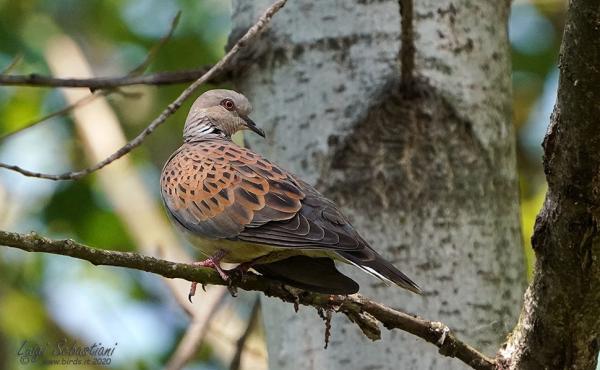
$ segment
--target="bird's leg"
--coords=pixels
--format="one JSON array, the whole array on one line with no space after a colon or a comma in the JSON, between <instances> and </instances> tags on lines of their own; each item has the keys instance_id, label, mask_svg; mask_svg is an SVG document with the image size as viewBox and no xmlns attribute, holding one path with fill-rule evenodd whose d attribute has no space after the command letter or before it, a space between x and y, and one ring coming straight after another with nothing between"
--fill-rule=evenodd
<instances>
[{"instance_id":1,"label":"bird's leg","mask_svg":"<svg viewBox=\"0 0 600 370\"><path fill-rule=\"evenodd\" d=\"M228 281L229 277L227 273L222 269L220 265L220 261L226 256L227 252L221 249L219 249L214 255L207 259L202 261L193 262L192 265L200 267L206 267L215 269L219 274L224 281Z\"/></svg>"},{"instance_id":2,"label":"bird's leg","mask_svg":"<svg viewBox=\"0 0 600 370\"><path fill-rule=\"evenodd\" d=\"M214 255L205 260L201 261L192 262L193 267L194 266L212 268L216 270L224 281L230 281L228 274L220 267L220 262L227 253L225 250L219 249ZM192 298L195 294L198 282L192 282L188 296L189 301L192 302Z\"/></svg>"}]
</instances>

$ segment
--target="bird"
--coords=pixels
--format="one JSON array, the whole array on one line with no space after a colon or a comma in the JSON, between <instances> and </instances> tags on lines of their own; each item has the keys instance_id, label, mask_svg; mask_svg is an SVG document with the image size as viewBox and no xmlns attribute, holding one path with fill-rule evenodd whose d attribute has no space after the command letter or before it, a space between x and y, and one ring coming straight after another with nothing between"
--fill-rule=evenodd
<instances>
[{"instance_id":1,"label":"bird","mask_svg":"<svg viewBox=\"0 0 600 370\"><path fill-rule=\"evenodd\" d=\"M250 130L264 138L265 134L249 116L253 108L246 96L232 90L214 89L203 93L193 103L186 119L183 131L183 143L166 161L160 177L161 196L169 219L191 244L197 247L206 259L193 264L197 266L215 268L223 280L229 280L233 270L246 271L251 268L262 275L294 287L330 295L348 295L358 292L359 285L336 268L335 261L349 263L389 284L393 283L414 293L422 294L421 288L407 276L376 252L355 229L336 204L300 178L259 154L232 141L232 135L241 130ZM240 264L232 270L223 270L221 262ZM190 301L195 292L196 283L192 283L189 295Z\"/></svg>"}]
</instances>

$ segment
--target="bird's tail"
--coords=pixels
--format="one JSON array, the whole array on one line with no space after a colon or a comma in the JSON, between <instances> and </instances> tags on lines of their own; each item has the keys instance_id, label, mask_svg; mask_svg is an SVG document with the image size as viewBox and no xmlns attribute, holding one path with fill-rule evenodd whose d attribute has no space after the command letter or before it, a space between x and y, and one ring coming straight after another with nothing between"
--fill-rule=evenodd
<instances>
[{"instance_id":1,"label":"bird's tail","mask_svg":"<svg viewBox=\"0 0 600 370\"><path fill-rule=\"evenodd\" d=\"M364 271L386 282L393 283L403 288L418 294L422 294L423 293L420 287L407 276L373 250L369 249L370 250L362 250L358 253L354 252L338 252L342 257L352 264L358 267Z\"/></svg>"},{"instance_id":2,"label":"bird's tail","mask_svg":"<svg viewBox=\"0 0 600 370\"><path fill-rule=\"evenodd\" d=\"M270 278L278 280L295 287L320 293L346 295L356 293L359 289L359 285L354 281L337 270L333 260L329 258L313 258L306 256L299 255L282 260L270 263L253 265L252 268L262 274Z\"/></svg>"}]
</instances>

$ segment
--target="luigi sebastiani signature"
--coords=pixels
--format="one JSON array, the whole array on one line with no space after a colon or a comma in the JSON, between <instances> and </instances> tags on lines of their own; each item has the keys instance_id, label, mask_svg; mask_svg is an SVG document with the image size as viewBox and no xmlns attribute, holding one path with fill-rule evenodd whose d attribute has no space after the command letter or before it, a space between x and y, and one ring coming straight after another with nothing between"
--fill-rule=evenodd
<instances>
[{"instance_id":1,"label":"luigi sebastiani signature","mask_svg":"<svg viewBox=\"0 0 600 370\"><path fill-rule=\"evenodd\" d=\"M64 339L53 343L49 342L41 343L29 340L24 340L21 344L17 352L18 362L22 365L32 364L57 365L80 365L105 366L110 365L118 343L111 345L106 345L100 342L85 345Z\"/></svg>"}]
</instances>

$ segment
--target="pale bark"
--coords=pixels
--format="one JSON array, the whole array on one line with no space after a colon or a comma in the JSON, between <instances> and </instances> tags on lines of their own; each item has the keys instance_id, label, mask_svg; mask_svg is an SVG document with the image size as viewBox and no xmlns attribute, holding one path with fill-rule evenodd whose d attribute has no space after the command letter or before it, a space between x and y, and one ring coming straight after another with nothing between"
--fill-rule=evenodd
<instances>
[{"instance_id":1,"label":"pale bark","mask_svg":"<svg viewBox=\"0 0 600 370\"><path fill-rule=\"evenodd\" d=\"M422 286L426 293L421 297L384 284L351 268L347 269L360 283L362 293L377 300L450 325L461 337L492 356L517 319L525 278L520 238L514 144L510 110L510 67L506 25L509 2L418 1L404 21L412 20L414 37L403 37L403 41L414 40L414 72L410 67L412 47L404 47L400 56L401 21L398 1L337 2L300 0L287 3L262 38L259 52L248 58L250 68L236 78L236 88L250 97L255 107L254 120L267 131L267 141L250 138L250 146L306 179L337 202L352 219L354 225L374 247ZM323 350L323 323L313 310L303 309L296 315L290 306L267 298L263 302L271 369L438 369L466 368L461 362L442 357L430 346L401 332L384 332L382 341L370 342L344 316L334 316L330 349ZM242 33L271 0L234 1L234 35ZM401 79L400 59L405 62Z\"/></svg>"}]
</instances>

